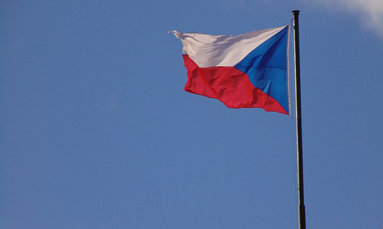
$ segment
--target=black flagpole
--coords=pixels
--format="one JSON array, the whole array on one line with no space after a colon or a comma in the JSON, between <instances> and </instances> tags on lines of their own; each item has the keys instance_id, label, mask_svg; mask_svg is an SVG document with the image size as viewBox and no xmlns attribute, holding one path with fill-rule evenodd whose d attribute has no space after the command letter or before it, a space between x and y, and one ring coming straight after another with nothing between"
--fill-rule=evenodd
<instances>
[{"instance_id":1,"label":"black flagpole","mask_svg":"<svg viewBox=\"0 0 383 229\"><path fill-rule=\"evenodd\" d=\"M296 95L295 93L296 101L296 120L297 142L297 153L298 175L298 186L299 206L298 210L299 216L299 229L306 229L306 220L305 213L304 196L303 173L303 165L302 134L301 111L301 96L300 73L300 69L299 34L299 10L292 11L293 16L294 38L294 44L295 50L294 54L295 58L295 87Z\"/></svg>"}]
</instances>

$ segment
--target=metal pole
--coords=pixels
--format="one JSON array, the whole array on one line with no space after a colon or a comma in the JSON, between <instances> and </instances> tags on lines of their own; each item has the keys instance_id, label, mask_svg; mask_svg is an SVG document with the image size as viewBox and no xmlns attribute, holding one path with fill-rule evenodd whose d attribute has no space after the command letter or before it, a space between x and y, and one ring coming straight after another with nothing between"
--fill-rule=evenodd
<instances>
[{"instance_id":1,"label":"metal pole","mask_svg":"<svg viewBox=\"0 0 383 229\"><path fill-rule=\"evenodd\" d=\"M303 161L302 138L302 134L301 111L301 96L300 73L300 67L299 34L299 10L292 11L293 16L294 36L294 42L295 50L294 54L295 58L295 74L296 106L296 120L297 142L297 153L298 175L298 186L299 206L298 210L299 216L299 229L306 229L306 223L304 199L304 195L303 172Z\"/></svg>"}]
</instances>

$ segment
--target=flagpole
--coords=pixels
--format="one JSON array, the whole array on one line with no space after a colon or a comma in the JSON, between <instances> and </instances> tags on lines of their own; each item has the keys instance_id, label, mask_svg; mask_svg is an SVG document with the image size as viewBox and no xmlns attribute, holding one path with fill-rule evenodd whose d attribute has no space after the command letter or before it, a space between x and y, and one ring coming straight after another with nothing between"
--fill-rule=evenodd
<instances>
[{"instance_id":1,"label":"flagpole","mask_svg":"<svg viewBox=\"0 0 383 229\"><path fill-rule=\"evenodd\" d=\"M299 205L298 210L299 216L299 229L306 229L306 221L304 200L304 196L303 173L303 161L302 138L302 134L301 111L301 96L300 73L300 69L299 34L299 10L292 10L293 17L294 37L294 45L295 49L294 53L295 61L295 89L296 95L295 93L296 103L296 121L297 143L297 147L298 181L298 187Z\"/></svg>"}]
</instances>

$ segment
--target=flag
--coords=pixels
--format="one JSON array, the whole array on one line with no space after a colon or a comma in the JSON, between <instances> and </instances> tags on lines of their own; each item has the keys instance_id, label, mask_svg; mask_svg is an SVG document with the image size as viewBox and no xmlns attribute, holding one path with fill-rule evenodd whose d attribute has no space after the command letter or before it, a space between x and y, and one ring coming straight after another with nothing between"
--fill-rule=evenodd
<instances>
[{"instance_id":1,"label":"flag","mask_svg":"<svg viewBox=\"0 0 383 229\"><path fill-rule=\"evenodd\" d=\"M272 111L284 114L290 114L289 92L288 85L288 47L290 26L283 26L283 27L261 30L239 35L212 35L197 33L181 33L176 31L172 31L178 39L182 40L183 46L183 53L184 64L187 70L188 80L184 89L188 92L201 95L219 100L230 108L262 108L266 111Z\"/></svg>"}]
</instances>

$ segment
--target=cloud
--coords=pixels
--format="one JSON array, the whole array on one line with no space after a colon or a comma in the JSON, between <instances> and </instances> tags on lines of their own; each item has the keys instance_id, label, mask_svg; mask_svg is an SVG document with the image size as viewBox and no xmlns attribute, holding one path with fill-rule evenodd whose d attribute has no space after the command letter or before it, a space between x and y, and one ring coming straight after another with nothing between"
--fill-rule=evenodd
<instances>
[{"instance_id":1,"label":"cloud","mask_svg":"<svg viewBox=\"0 0 383 229\"><path fill-rule=\"evenodd\" d=\"M359 19L363 25L368 27L378 34L383 39L383 0L314 0L319 4L325 5L325 6L334 8L338 10L345 10L354 13L359 16Z\"/></svg>"}]
</instances>

